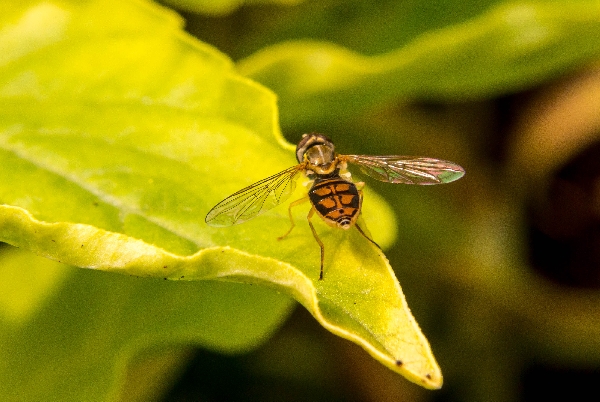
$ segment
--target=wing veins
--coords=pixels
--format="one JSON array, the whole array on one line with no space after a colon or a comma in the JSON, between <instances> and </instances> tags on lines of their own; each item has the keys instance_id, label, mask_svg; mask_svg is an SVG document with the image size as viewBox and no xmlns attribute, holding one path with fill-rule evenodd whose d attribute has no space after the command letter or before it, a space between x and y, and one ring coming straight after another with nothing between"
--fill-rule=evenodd
<instances>
[{"instance_id":1,"label":"wing veins","mask_svg":"<svg viewBox=\"0 0 600 402\"><path fill-rule=\"evenodd\" d=\"M249 197L241 202L242 203L245 201L250 200L252 195L255 199L251 202L247 202L245 207L240 213L236 215L236 221L240 217L244 215L244 212L253 207L255 202L261 200L259 211L263 208L264 204L271 193L275 194L276 202L275 206L281 203L281 196L278 197L276 193L269 189L269 183L268 183L259 191L255 193L251 193ZM289 177L284 174L282 174L273 181L276 190L282 182L288 182L293 176ZM256 195L261 192L261 198ZM266 190L266 194L261 190Z\"/></svg>"},{"instance_id":2,"label":"wing veins","mask_svg":"<svg viewBox=\"0 0 600 402\"><path fill-rule=\"evenodd\" d=\"M210 210L205 219L206 223L215 226L228 226L244 222L255 217L281 203L290 196L295 187L294 180L298 172L304 170L304 164L300 164L287 169L267 178L261 180L230 195L217 204Z\"/></svg>"},{"instance_id":3,"label":"wing veins","mask_svg":"<svg viewBox=\"0 0 600 402\"><path fill-rule=\"evenodd\" d=\"M353 155L342 155L340 159L358 165L364 173L378 180L386 182L423 185L448 183L452 181L456 180L464 175L464 169L458 165L451 162L432 158L422 157L414 157L393 155L387 156Z\"/></svg>"}]
</instances>

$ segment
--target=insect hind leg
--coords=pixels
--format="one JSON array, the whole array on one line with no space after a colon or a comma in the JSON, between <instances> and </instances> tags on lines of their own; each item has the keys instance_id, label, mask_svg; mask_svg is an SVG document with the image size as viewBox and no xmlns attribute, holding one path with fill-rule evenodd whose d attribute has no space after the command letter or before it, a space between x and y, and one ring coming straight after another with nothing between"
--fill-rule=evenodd
<instances>
[{"instance_id":1,"label":"insect hind leg","mask_svg":"<svg viewBox=\"0 0 600 402\"><path fill-rule=\"evenodd\" d=\"M324 262L324 254L325 250L324 245L318 236L314 227L312 223L311 219L315 212L315 208L313 206L309 212L307 216L307 219L314 238L316 240L320 247L321 252L320 267L320 273L319 280L323 280Z\"/></svg>"},{"instance_id":2,"label":"insect hind leg","mask_svg":"<svg viewBox=\"0 0 600 402\"><path fill-rule=\"evenodd\" d=\"M291 224L291 226L287 232L281 236L278 237L277 240L281 240L285 238L285 237L289 235L295 226L295 222L293 218L292 212L292 208L303 203L308 201L309 200L308 196L301 198L289 204L288 211L289 216Z\"/></svg>"},{"instance_id":3,"label":"insect hind leg","mask_svg":"<svg viewBox=\"0 0 600 402\"><path fill-rule=\"evenodd\" d=\"M372 239L368 236L367 235L357 223L356 222L354 226L355 226L363 237L365 237L365 238L379 249L382 250L380 246Z\"/></svg>"},{"instance_id":4,"label":"insect hind leg","mask_svg":"<svg viewBox=\"0 0 600 402\"><path fill-rule=\"evenodd\" d=\"M383 251L379 245L369 236L363 230L358 224L358 222L355 222L354 227L355 225L357 229L361 235L374 245L380 250ZM359 182L355 184L357 187L361 201L361 205L362 205L362 201L363 193L362 189L364 186L364 182Z\"/></svg>"}]
</instances>

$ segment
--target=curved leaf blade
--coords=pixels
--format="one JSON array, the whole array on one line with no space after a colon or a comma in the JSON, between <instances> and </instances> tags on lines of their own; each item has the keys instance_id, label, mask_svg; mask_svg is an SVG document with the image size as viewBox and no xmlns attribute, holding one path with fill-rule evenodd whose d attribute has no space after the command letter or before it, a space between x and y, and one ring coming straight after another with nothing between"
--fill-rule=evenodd
<instances>
[{"instance_id":1,"label":"curved leaf blade","mask_svg":"<svg viewBox=\"0 0 600 402\"><path fill-rule=\"evenodd\" d=\"M294 157L278 131L274 94L237 74L229 60L211 48L182 34L178 18L144 2L114 2L109 19L104 11L108 2L84 2L46 2L16 7L0 17L2 46L9 50L0 64L0 167L4 179L0 189L0 240L69 265L134 275L183 280L219 279L256 283L273 287L299 300L328 329L361 345L382 363L427 388L441 387L441 375L428 345L415 322L385 257L355 231L334 231L321 222L315 222L327 249L326 280L318 282L319 251L306 224L300 225L282 242L275 239L290 223L285 208L277 208L255 220L230 228L209 228L203 221L205 213L220 199L247 184L294 165ZM365 189L364 213L382 246L393 237L393 217L383 200ZM274 308L270 314L283 316L282 309Z\"/></svg>"},{"instance_id":2,"label":"curved leaf blade","mask_svg":"<svg viewBox=\"0 0 600 402\"><path fill-rule=\"evenodd\" d=\"M190 256L178 256L133 238L82 224L40 222L19 207L1 206L0 211L0 239L20 247L27 247L35 253L76 266L140 276L156 276L177 280L199 280L216 279L258 283L272 287L291 295L308 309L325 328L338 335L357 343L388 367L402 374L410 380L429 388L440 388L442 381L441 373L427 342L410 312L392 269L378 249L368 242L355 230L339 234L325 233L322 238L327 250L335 250L327 254L325 280L319 281L315 264L308 275L288 263L254 255L229 247L206 248ZM305 242L296 240L294 248L301 253L306 246ZM304 250L314 258L317 253ZM317 224L323 230L324 224Z\"/></svg>"},{"instance_id":3,"label":"curved leaf blade","mask_svg":"<svg viewBox=\"0 0 600 402\"><path fill-rule=\"evenodd\" d=\"M450 100L489 97L527 88L583 62L595 59L600 53L600 44L592 39L600 27L600 1L576 1L528 2L502 2L471 20L424 33L397 50L377 56L366 56L331 43L312 41L292 41L270 46L239 62L238 67L243 74L262 83L275 91L280 98L283 125L294 127L331 119L351 118L358 112L378 103L400 98Z\"/></svg>"}]
</instances>

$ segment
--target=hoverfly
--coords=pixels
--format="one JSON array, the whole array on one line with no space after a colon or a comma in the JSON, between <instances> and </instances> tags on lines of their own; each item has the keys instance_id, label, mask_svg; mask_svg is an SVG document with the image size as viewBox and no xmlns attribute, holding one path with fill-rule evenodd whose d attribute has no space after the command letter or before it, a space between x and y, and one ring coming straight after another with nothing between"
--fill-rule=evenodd
<instances>
[{"instance_id":1,"label":"hoverfly","mask_svg":"<svg viewBox=\"0 0 600 402\"><path fill-rule=\"evenodd\" d=\"M279 240L287 236L295 226L291 211L292 207L309 200L312 205L307 217L311 231L321 250L320 280L323 279L324 254L325 249L314 228L311 219L316 213L330 226L347 230L354 226L370 242L379 247L372 239L368 237L356 222L361 212L363 183L354 183L347 169L347 163L358 165L362 172L371 177L384 182L422 185L445 184L461 178L465 173L462 167L451 162L424 157L348 155L336 154L333 142L324 135L316 133L304 134L296 149L298 164L253 184L227 197L212 208L204 219L210 226L223 227L243 223L282 203L293 193L299 173L303 172L313 182L306 196L289 204L288 211L291 227Z\"/></svg>"}]
</instances>

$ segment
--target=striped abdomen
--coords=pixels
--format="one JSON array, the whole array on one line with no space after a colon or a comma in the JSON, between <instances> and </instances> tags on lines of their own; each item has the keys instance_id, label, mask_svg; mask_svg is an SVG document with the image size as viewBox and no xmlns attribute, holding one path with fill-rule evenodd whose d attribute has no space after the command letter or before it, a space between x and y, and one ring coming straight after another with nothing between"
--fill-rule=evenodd
<instances>
[{"instance_id":1,"label":"striped abdomen","mask_svg":"<svg viewBox=\"0 0 600 402\"><path fill-rule=\"evenodd\" d=\"M319 215L330 225L347 229L351 227L357 219L360 212L361 202L361 197L355 184L347 181L338 176L326 178L317 178L309 192L309 197L312 204Z\"/></svg>"}]
</instances>

